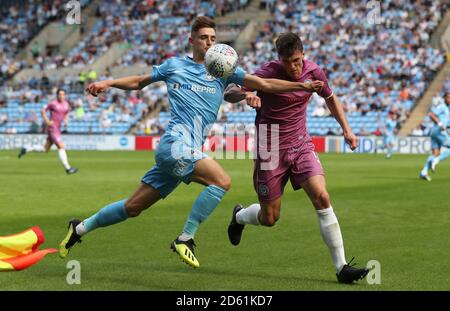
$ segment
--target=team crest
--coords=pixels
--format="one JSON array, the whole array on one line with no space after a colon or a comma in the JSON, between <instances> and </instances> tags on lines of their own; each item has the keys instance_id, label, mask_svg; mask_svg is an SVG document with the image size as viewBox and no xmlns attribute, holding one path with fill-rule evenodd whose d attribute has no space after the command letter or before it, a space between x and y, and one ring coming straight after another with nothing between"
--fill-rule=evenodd
<instances>
[{"instance_id":1,"label":"team crest","mask_svg":"<svg viewBox=\"0 0 450 311\"><path fill-rule=\"evenodd\" d=\"M211 75L207 72L206 73L206 80L209 81L214 81L216 78Z\"/></svg>"},{"instance_id":2,"label":"team crest","mask_svg":"<svg viewBox=\"0 0 450 311\"><path fill-rule=\"evenodd\" d=\"M192 159L198 159L200 156L200 152L198 150L192 149L191 148L191 153Z\"/></svg>"},{"instance_id":3,"label":"team crest","mask_svg":"<svg viewBox=\"0 0 450 311\"><path fill-rule=\"evenodd\" d=\"M259 194L262 196L267 196L269 191L268 187L266 186L268 185L263 184L259 184L258 189Z\"/></svg>"}]
</instances>

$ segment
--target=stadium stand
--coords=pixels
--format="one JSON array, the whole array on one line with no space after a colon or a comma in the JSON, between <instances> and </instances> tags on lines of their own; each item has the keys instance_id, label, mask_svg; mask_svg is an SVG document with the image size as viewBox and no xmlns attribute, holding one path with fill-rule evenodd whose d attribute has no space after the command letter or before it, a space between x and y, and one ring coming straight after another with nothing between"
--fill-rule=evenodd
<instances>
[{"instance_id":1,"label":"stadium stand","mask_svg":"<svg viewBox=\"0 0 450 311\"><path fill-rule=\"evenodd\" d=\"M32 38L44 27L50 22L60 19L67 14L65 10L65 2L60 0L52 1L44 0L38 1L17 1L0 5L0 57L1 64L0 73L0 83L9 79L22 68L28 65L26 61L19 58L19 53ZM82 0L80 3L81 7L85 7L91 0Z\"/></svg>"},{"instance_id":2,"label":"stadium stand","mask_svg":"<svg viewBox=\"0 0 450 311\"><path fill-rule=\"evenodd\" d=\"M311 1L293 0L280 2L271 6L274 18L266 23L257 38L250 51L241 58L243 67L252 73L263 61L277 58L274 42L278 33L289 31L297 32L302 37L307 58L318 63L326 70L332 88L343 104L351 125L357 134L362 128L372 133L376 131L381 121L385 118L389 110L395 111L400 117L400 123L407 119L412 108L444 61L444 52L431 48L429 41L431 34L439 23L448 7L448 1L406 1L401 3L397 1L382 1L380 24L371 25L367 23L366 3L359 1L323 1L320 10ZM308 127L312 134L324 135L330 128L336 131L340 126L330 117L316 117L311 113L324 105L316 96L308 109Z\"/></svg>"},{"instance_id":3,"label":"stadium stand","mask_svg":"<svg viewBox=\"0 0 450 311\"><path fill-rule=\"evenodd\" d=\"M192 18L198 15L224 15L234 10L239 10L246 6L247 1L216 1L212 4L206 1L165 1L161 2L123 1L114 0L110 1L99 1L96 13L98 20L90 32L66 55L49 55L37 58L31 63L24 63L20 65L42 69L88 67L104 54L114 42L127 42L130 52L117 61L115 65L129 66L141 63L146 66L159 63L174 55L185 55L188 51L188 32ZM39 113L47 100L51 98L57 86L62 86L70 92L68 98L74 109L70 116L71 121L67 131L71 133L100 133L109 134L126 133L149 113L159 103L164 106L162 99L166 98L166 89L164 85L158 84L150 86L141 92L131 92L127 93L112 91L97 100L83 95L84 85L97 78L104 79L109 77L109 71L99 76L92 68L87 72L83 71L78 75L66 75L61 81L51 77L31 78L23 84L8 83L1 87L7 103L6 107L0 109L0 115L3 121L0 127L0 133L28 133L41 130L42 119ZM233 30L242 25L224 25ZM149 127L157 128L159 133L161 128L157 125L149 125ZM147 133L149 129L144 128L141 133ZM59 10L61 3L53 6ZM29 17L34 16L30 12ZM155 38L152 34L158 34Z\"/></svg>"},{"instance_id":4,"label":"stadium stand","mask_svg":"<svg viewBox=\"0 0 450 311\"><path fill-rule=\"evenodd\" d=\"M74 109L70 116L69 133L112 133L161 134L168 120L166 88L163 84L152 85L139 92L111 91L97 99L83 96L84 85L90 81L109 78L115 69L139 65L146 68L174 55L180 56L188 53L188 35L190 22L195 15L223 16L248 6L248 1L231 0L209 1L111 1L100 1L96 11L98 21L76 46L65 55L46 56L31 64L18 58L19 52L37 31L50 21L60 18L63 11L61 1L44 1L24 2L21 11L15 6L1 6L2 32L0 42L3 79L10 79L20 68L37 66L41 68L84 68L81 74L67 75L61 80L55 80L51 77L33 77L18 84L11 80L1 84L0 107L0 133L23 133L40 131L42 122L40 110L58 87L63 85ZM271 11L273 18L265 23L248 51L241 55L241 65L251 73L264 61L277 58L274 41L278 32L295 31L302 37L307 57L324 67L333 89L342 102L354 132L364 134L376 133L389 110L399 113L400 121L405 120L433 77L444 62L444 53L430 47L430 37L449 5L447 1L408 1L400 6L397 1L382 1L381 24L368 25L365 4L358 1L320 1L324 5L320 9L311 1L301 0L277 1L261 1L261 9ZM330 115L322 98L314 96L308 108L308 129L314 135L339 134L339 126ZM242 103L234 105L223 102L217 124L236 123L240 126L253 124L255 112ZM90 67L115 42L126 42L128 50L105 72L97 72ZM219 27L219 31L237 36L244 25L230 22ZM90 1L83 0L81 5L86 6ZM13 44L6 44L13 39Z\"/></svg>"}]
</instances>

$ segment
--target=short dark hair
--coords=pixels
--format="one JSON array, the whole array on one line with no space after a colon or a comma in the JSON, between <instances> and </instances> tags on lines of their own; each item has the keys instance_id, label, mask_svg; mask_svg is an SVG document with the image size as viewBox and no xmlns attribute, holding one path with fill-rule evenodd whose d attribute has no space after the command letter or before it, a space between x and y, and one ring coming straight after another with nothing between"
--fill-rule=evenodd
<instances>
[{"instance_id":1,"label":"short dark hair","mask_svg":"<svg viewBox=\"0 0 450 311\"><path fill-rule=\"evenodd\" d=\"M303 52L303 46L302 42L300 38L297 34L290 32L288 33L284 33L280 34L275 43L278 55L281 57L287 57L291 56L294 52L298 50L302 52Z\"/></svg>"},{"instance_id":2,"label":"short dark hair","mask_svg":"<svg viewBox=\"0 0 450 311\"><path fill-rule=\"evenodd\" d=\"M56 92L56 96L58 96L61 91L64 92L66 91L62 88L58 88Z\"/></svg>"},{"instance_id":3,"label":"short dark hair","mask_svg":"<svg viewBox=\"0 0 450 311\"><path fill-rule=\"evenodd\" d=\"M191 35L192 35L200 30L200 29L205 28L214 28L212 29L216 30L216 25L214 21L210 18L206 16L200 16L196 18L195 19L191 28Z\"/></svg>"}]
</instances>

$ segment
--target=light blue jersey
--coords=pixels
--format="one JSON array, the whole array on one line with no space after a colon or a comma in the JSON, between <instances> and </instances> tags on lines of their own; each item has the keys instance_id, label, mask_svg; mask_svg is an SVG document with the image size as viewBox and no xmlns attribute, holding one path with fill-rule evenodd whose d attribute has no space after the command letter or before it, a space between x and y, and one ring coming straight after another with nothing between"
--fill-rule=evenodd
<instances>
[{"instance_id":1,"label":"light blue jersey","mask_svg":"<svg viewBox=\"0 0 450 311\"><path fill-rule=\"evenodd\" d=\"M386 130L386 134L389 136L394 136L394 130L395 130L397 125L397 121L394 120L390 118L388 118L385 123Z\"/></svg>"},{"instance_id":2,"label":"light blue jersey","mask_svg":"<svg viewBox=\"0 0 450 311\"><path fill-rule=\"evenodd\" d=\"M441 124L443 129L437 124L434 124L430 134L431 140L432 149L439 149L443 146L449 146L450 142L449 141L449 137L446 129L449 121L450 113L449 107L445 103L443 100L438 103L440 104L435 105L431 108L431 112L435 114Z\"/></svg>"},{"instance_id":3,"label":"light blue jersey","mask_svg":"<svg viewBox=\"0 0 450 311\"><path fill-rule=\"evenodd\" d=\"M167 85L171 119L161 140L155 153L156 165L142 178L142 182L151 186L159 191L160 195L164 198L176 188L180 182L190 183L190 178L194 170L196 162L206 157L201 149L210 128L216 120L219 108L223 100L223 94L227 86L231 83L242 85L245 75L244 69L238 67L233 75L225 79L217 79L208 74L203 64L199 64L189 57L172 57L159 66L153 66L151 82L164 81Z\"/></svg>"},{"instance_id":4,"label":"light blue jersey","mask_svg":"<svg viewBox=\"0 0 450 311\"><path fill-rule=\"evenodd\" d=\"M441 101L438 105L434 106L431 108L431 112L435 114L439 121L442 125L443 128L447 128L447 127L449 120L450 114L449 107L444 103L446 102ZM433 130L442 131L439 127L439 125L435 124Z\"/></svg>"},{"instance_id":5,"label":"light blue jersey","mask_svg":"<svg viewBox=\"0 0 450 311\"><path fill-rule=\"evenodd\" d=\"M219 108L223 101L223 92L230 83L243 84L245 73L243 69L238 67L233 75L225 79L217 79L208 74L203 64L198 64L190 57L187 56L182 58L178 57L172 57L159 66L153 66L152 77L152 82L164 81L167 85L170 111L171 115L171 119L166 129L166 133L173 136L179 136L181 130L190 134L191 137L182 137L186 140L193 139L197 148L200 148L204 141L211 125L216 121Z\"/></svg>"}]
</instances>

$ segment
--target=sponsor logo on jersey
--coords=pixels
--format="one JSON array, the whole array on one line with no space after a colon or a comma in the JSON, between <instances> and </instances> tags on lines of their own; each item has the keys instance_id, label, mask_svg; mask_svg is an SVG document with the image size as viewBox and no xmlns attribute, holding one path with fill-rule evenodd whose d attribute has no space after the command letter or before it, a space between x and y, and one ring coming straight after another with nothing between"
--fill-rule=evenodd
<instances>
[{"instance_id":1,"label":"sponsor logo on jersey","mask_svg":"<svg viewBox=\"0 0 450 311\"><path fill-rule=\"evenodd\" d=\"M174 83L172 86L173 89L178 90L190 90L197 93L201 93L216 94L217 91L216 88L202 85L194 84L184 84Z\"/></svg>"}]
</instances>

